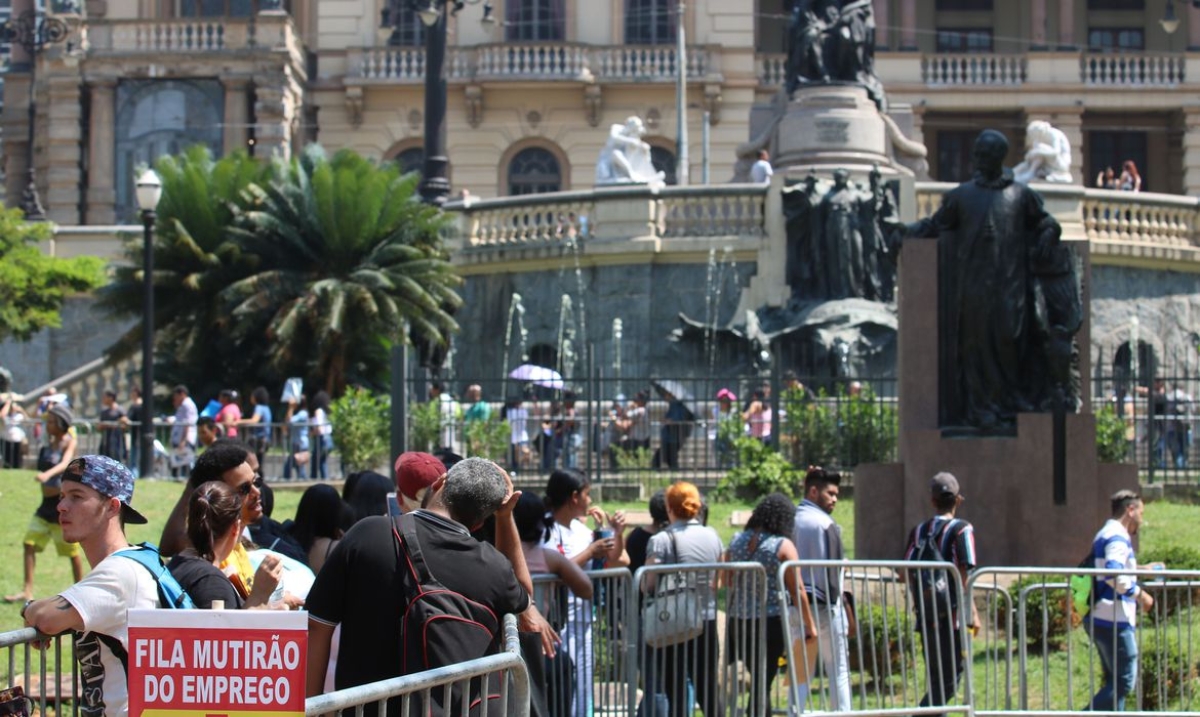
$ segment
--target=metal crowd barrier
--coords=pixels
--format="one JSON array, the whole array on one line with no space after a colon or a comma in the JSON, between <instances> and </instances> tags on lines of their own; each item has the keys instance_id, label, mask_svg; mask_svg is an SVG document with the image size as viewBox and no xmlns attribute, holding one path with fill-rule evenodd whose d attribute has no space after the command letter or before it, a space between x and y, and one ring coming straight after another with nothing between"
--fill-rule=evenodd
<instances>
[{"instance_id":1,"label":"metal crowd barrier","mask_svg":"<svg viewBox=\"0 0 1200 717\"><path fill-rule=\"evenodd\" d=\"M634 687L637 671L635 623L628 618L635 603L632 575L625 567L585 571L593 583L593 597L588 601L575 596L552 575L533 575L535 599L542 612L558 631L562 642L555 659L544 659L540 666L544 684L544 701L549 715L567 717L573 714L594 715L629 715L636 704Z\"/></svg>"},{"instance_id":2,"label":"metal crowd barrier","mask_svg":"<svg viewBox=\"0 0 1200 717\"><path fill-rule=\"evenodd\" d=\"M707 716L764 713L775 708L767 704L769 675L767 671L767 575L762 565L756 562L652 565L639 569L634 577L640 604L629 624L637 625L640 698L640 715L659 717L691 717L697 707ZM674 620L693 629L683 640L677 631L665 629Z\"/></svg>"},{"instance_id":3,"label":"metal crowd barrier","mask_svg":"<svg viewBox=\"0 0 1200 717\"><path fill-rule=\"evenodd\" d=\"M17 685L21 686L39 714L46 715L49 708L57 715L77 715L79 704L75 696L79 694L80 689L74 661L73 642L69 635L50 638L42 637L31 627L0 633L0 651L4 652L3 675L0 679L0 689ZM39 638L50 642L45 650L33 645Z\"/></svg>"},{"instance_id":4,"label":"metal crowd barrier","mask_svg":"<svg viewBox=\"0 0 1200 717\"><path fill-rule=\"evenodd\" d=\"M1116 654L1117 631L1108 631L1112 644L1093 637L1088 616L1096 604L1093 579L1130 574L1155 600L1149 613L1138 608L1137 630L1133 633L1138 657L1133 688L1125 697L1125 710L1149 713L1200 711L1200 610L1200 571L1160 570L1117 571L1079 568L1021 568L981 568L970 575L967 586L979 606L983 628L973 647L973 662L966 676L977 714L985 715L1019 711L1091 714L1092 698L1103 686L1105 669L1097 650L1104 648Z\"/></svg>"},{"instance_id":5,"label":"metal crowd barrier","mask_svg":"<svg viewBox=\"0 0 1200 717\"><path fill-rule=\"evenodd\" d=\"M844 711L877 714L928 715L972 711L971 691L958 676L963 663L956 659L959 647L970 655L966 620L956 625L949 616L952 605L966 606L960 573L951 563L920 563L933 582L944 580L947 593L920 600L911 593L902 571L912 570L915 563L904 561L789 561L779 567L779 585L785 585L790 572L809 592L811 612L817 639L807 639L802 611L792 610L783 613L787 636L787 662L791 667L789 705L804 705L805 711ZM961 685L961 701L954 701Z\"/></svg>"},{"instance_id":6,"label":"metal crowd barrier","mask_svg":"<svg viewBox=\"0 0 1200 717\"><path fill-rule=\"evenodd\" d=\"M407 715L431 714L429 706L440 699L442 705L451 705L451 690L458 688L468 695L477 696L485 683L489 694L499 694L498 699L483 700L478 708L480 714L498 717L527 717L530 713L530 689L529 674L521 656L515 615L505 615L504 620L504 652L441 668L362 685L308 698L305 705L305 717L334 714L354 710L353 714L361 715L365 707L374 706L380 715L387 714ZM388 710L388 700L398 700L399 711ZM467 715L469 700L463 700L461 714ZM452 714L448 706L443 714Z\"/></svg>"}]
</instances>

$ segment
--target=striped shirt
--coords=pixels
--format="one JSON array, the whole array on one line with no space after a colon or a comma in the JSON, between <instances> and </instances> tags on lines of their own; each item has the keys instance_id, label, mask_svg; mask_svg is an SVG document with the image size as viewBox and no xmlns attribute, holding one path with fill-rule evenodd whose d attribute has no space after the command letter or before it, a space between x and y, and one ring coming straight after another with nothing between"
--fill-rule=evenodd
<instances>
[{"instance_id":1,"label":"striped shirt","mask_svg":"<svg viewBox=\"0 0 1200 717\"><path fill-rule=\"evenodd\" d=\"M1095 604L1091 613L1093 621L1098 626L1112 628L1115 623L1120 630L1133 630L1136 626L1138 584L1135 576L1126 574L1098 577L1095 583ZM1137 562L1129 533L1118 520L1109 519L1094 538L1092 552L1095 568L1107 570L1137 570Z\"/></svg>"},{"instance_id":2,"label":"striped shirt","mask_svg":"<svg viewBox=\"0 0 1200 717\"><path fill-rule=\"evenodd\" d=\"M946 561L955 564L963 575L971 571L977 564L976 550L973 526L968 521L957 519L944 519L936 517L913 528L910 532L904 560L911 560L916 550L918 537L931 531L940 537L938 547Z\"/></svg>"}]
</instances>

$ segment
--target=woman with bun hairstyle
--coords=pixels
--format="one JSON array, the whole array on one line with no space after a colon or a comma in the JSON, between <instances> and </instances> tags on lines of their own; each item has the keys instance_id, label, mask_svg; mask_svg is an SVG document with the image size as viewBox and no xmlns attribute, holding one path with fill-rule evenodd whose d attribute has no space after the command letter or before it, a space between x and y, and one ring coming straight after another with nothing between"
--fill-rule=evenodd
<instances>
[{"instance_id":1,"label":"woman with bun hairstyle","mask_svg":"<svg viewBox=\"0 0 1200 717\"><path fill-rule=\"evenodd\" d=\"M258 607L267 605L277 580L254 580L255 587L245 600L219 566L231 554L241 535L243 527L241 517L243 498L235 489L220 481L208 481L196 488L189 497L186 528L190 546L175 556L168 564L168 569L200 609L212 609L213 600L224 601L225 608L230 609ZM277 563L276 570L282 571L282 563Z\"/></svg>"},{"instance_id":2,"label":"woman with bun hairstyle","mask_svg":"<svg viewBox=\"0 0 1200 717\"><path fill-rule=\"evenodd\" d=\"M676 645L657 649L645 647L646 694L666 694L672 717L690 717L693 709L686 698L689 678L705 717L718 717L723 714L722 697L719 693L719 661L720 645L717 627L716 592L718 586L716 570L687 573L688 585L694 584L702 598L700 602L704 625L702 635ZM725 547L715 529L702 524L699 518L703 502L697 487L687 481L678 481L666 489L666 500L669 525L650 539L645 565L720 563ZM652 595L657 585L658 573L648 573L641 588Z\"/></svg>"},{"instance_id":3,"label":"woman with bun hairstyle","mask_svg":"<svg viewBox=\"0 0 1200 717\"><path fill-rule=\"evenodd\" d=\"M580 470L563 468L552 472L547 484L545 503L552 517L543 546L560 553L581 568L623 566L629 563L624 548L625 515L619 510L610 518L600 507L591 505L589 479ZM563 639L563 650L574 659L576 670L575 698L572 713L575 717L588 717L591 698L594 659L592 645L593 604L577 595L569 598L564 629L560 633ZM583 522L589 515L596 523L596 533ZM599 534L606 527L609 535Z\"/></svg>"}]
</instances>

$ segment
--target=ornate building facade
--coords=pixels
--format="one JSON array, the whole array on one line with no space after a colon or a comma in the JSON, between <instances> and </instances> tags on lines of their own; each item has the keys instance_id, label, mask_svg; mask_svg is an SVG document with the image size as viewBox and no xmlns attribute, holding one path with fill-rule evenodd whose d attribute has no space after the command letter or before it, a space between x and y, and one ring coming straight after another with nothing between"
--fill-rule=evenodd
<instances>
[{"instance_id":1,"label":"ornate building facade","mask_svg":"<svg viewBox=\"0 0 1200 717\"><path fill-rule=\"evenodd\" d=\"M257 155L288 154L310 140L419 168L422 156L425 30L406 0L168 0L87 0L82 4L50 1L72 28L66 42L47 47L32 58L14 46L4 85L3 148L6 195L14 205L25 189L31 76L36 100L32 154L41 196L50 218L61 225L119 223L133 218L133 167L197 142L219 153L244 148ZM674 181L676 32L685 32L691 184L701 182L707 162L714 184L730 179L737 146L748 139L752 108L770 102L780 86L792 0L687 0L681 24L675 0L497 0L467 5L450 20L447 58L449 174L455 190L486 197L592 187L594 164L610 125L634 114L645 118L656 161ZM1188 2L1166 2L1179 21L1168 34L1163 2L1147 0L875 0L877 70L893 101L913 105L917 133L928 145L932 179L961 180L969 162L970 140L985 125L1001 129L1013 139L1015 163L1027 122L1044 118L1067 133L1073 144L1076 181L1090 184L1105 166L1136 161L1146 190L1200 195L1200 12ZM15 16L43 0L13 0Z\"/></svg>"}]
</instances>

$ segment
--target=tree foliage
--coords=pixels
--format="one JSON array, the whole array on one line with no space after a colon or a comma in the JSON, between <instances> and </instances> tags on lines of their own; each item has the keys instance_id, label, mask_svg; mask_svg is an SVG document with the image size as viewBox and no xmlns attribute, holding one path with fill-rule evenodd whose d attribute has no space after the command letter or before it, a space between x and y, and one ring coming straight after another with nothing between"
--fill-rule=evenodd
<instances>
[{"instance_id":1,"label":"tree foliage","mask_svg":"<svg viewBox=\"0 0 1200 717\"><path fill-rule=\"evenodd\" d=\"M216 160L201 146L156 163L164 185L156 247L155 285L158 369L165 382L184 382L209 394L221 386L245 387L279 384L285 376L299 376L337 397L350 382L379 388L388 382L388 348L401 339L406 321L416 333L442 343L458 327L448 313L462 303L455 291L458 281L442 249L440 234L447 220L439 211L420 202L416 194L417 176L404 176L392 165L379 166L348 150L329 157L314 144L292 160L265 164L239 153ZM119 315L140 313L140 243L126 248L131 262L104 293L104 305ZM133 350L141 329L135 327L113 349L117 352Z\"/></svg>"},{"instance_id":2,"label":"tree foliage","mask_svg":"<svg viewBox=\"0 0 1200 717\"><path fill-rule=\"evenodd\" d=\"M61 309L65 299L74 294L90 291L104 283L103 263L99 258L86 256L66 259L46 255L36 244L51 238L51 227L45 223L26 223L20 209L0 209L0 340L12 338L23 341L29 340L40 329L61 327Z\"/></svg>"}]
</instances>

